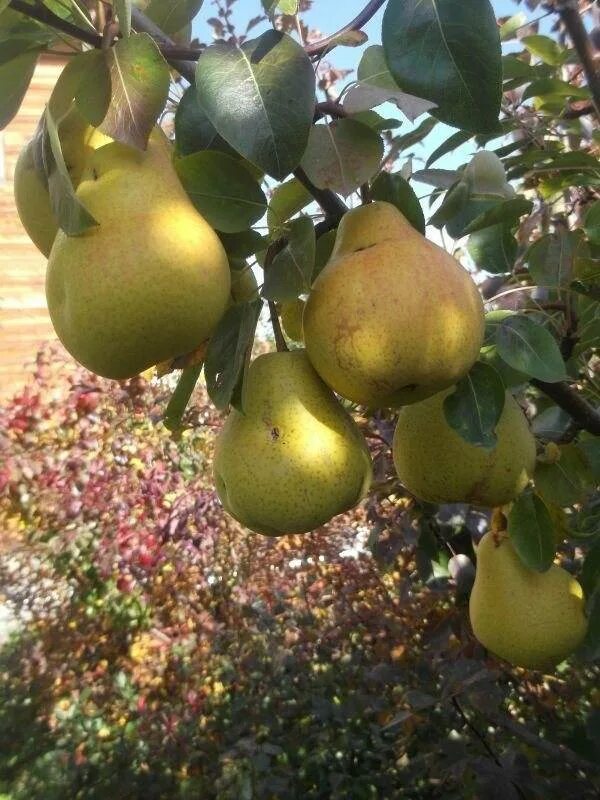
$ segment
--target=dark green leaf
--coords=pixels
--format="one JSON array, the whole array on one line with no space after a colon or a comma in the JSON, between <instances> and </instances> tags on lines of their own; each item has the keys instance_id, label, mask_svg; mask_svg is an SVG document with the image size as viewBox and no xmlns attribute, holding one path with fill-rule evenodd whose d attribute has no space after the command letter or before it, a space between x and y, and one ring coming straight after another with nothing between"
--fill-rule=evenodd
<instances>
[{"instance_id":1,"label":"dark green leaf","mask_svg":"<svg viewBox=\"0 0 600 800\"><path fill-rule=\"evenodd\" d=\"M173 34L180 31L193 20L203 4L203 0L151 0L145 11L146 15L151 19L164 31L169 34Z\"/></svg>"},{"instance_id":2,"label":"dark green leaf","mask_svg":"<svg viewBox=\"0 0 600 800\"><path fill-rule=\"evenodd\" d=\"M565 411L557 406L552 405L544 410L534 418L531 427L532 433L538 438L549 441L558 441L562 439L573 422L572 417Z\"/></svg>"},{"instance_id":3,"label":"dark green leaf","mask_svg":"<svg viewBox=\"0 0 600 800\"><path fill-rule=\"evenodd\" d=\"M467 248L470 255L477 267L493 274L511 273L513 269L518 249L517 242L508 225L500 224L485 228L470 235Z\"/></svg>"},{"instance_id":4,"label":"dark green leaf","mask_svg":"<svg viewBox=\"0 0 600 800\"><path fill-rule=\"evenodd\" d=\"M320 124L312 127L307 148L302 160L302 166L309 178L318 188L331 190L347 196L372 177L379 167L383 151L383 143L380 135L368 127L351 119L342 119L326 125Z\"/></svg>"},{"instance_id":5,"label":"dark green leaf","mask_svg":"<svg viewBox=\"0 0 600 800\"><path fill-rule=\"evenodd\" d=\"M400 153L413 147L417 144L421 143L426 137L436 126L438 121L432 117L428 117L421 122L418 126L408 133L394 138L392 141L392 151L395 153Z\"/></svg>"},{"instance_id":6,"label":"dark green leaf","mask_svg":"<svg viewBox=\"0 0 600 800\"><path fill-rule=\"evenodd\" d=\"M313 271L312 280L313 282L328 262L331 256L333 248L335 243L337 231L332 229L319 237L316 242L315 261L315 266Z\"/></svg>"},{"instance_id":7,"label":"dark green leaf","mask_svg":"<svg viewBox=\"0 0 600 800\"><path fill-rule=\"evenodd\" d=\"M166 103L170 81L169 69L153 39L145 33L139 33L117 42L108 52L106 56L110 73L111 85L111 101L105 118L100 129L113 139L126 143L141 150L145 150L151 132Z\"/></svg>"},{"instance_id":8,"label":"dark green leaf","mask_svg":"<svg viewBox=\"0 0 600 800\"><path fill-rule=\"evenodd\" d=\"M69 66L81 58L81 65L83 69L80 80L75 90L74 97L80 111L90 124L98 128L105 119L111 100L112 92L111 77L105 52L95 50L90 50L70 62Z\"/></svg>"},{"instance_id":9,"label":"dark green leaf","mask_svg":"<svg viewBox=\"0 0 600 800\"><path fill-rule=\"evenodd\" d=\"M453 0L389 0L384 15L382 30L382 40L389 69L396 82L403 90L436 103L438 107L432 113L441 120L462 129L475 132L488 131L497 127L500 107L502 69L499 33L493 9L487 0L463 0L459 5Z\"/></svg>"},{"instance_id":10,"label":"dark green leaf","mask_svg":"<svg viewBox=\"0 0 600 800\"><path fill-rule=\"evenodd\" d=\"M88 229L98 224L77 198L63 157L57 125L53 118L48 105L45 114L45 124L47 133L46 146L44 152L48 178L48 186L53 214L63 231L69 235L75 236L83 233Z\"/></svg>"},{"instance_id":11,"label":"dark green leaf","mask_svg":"<svg viewBox=\"0 0 600 800\"><path fill-rule=\"evenodd\" d=\"M595 481L590 465L584 453L576 443L560 446L560 458L554 463L538 463L534 478L537 490L548 502L552 502L562 507L570 506L584 499L586 495L594 489Z\"/></svg>"},{"instance_id":12,"label":"dark green leaf","mask_svg":"<svg viewBox=\"0 0 600 800\"><path fill-rule=\"evenodd\" d=\"M20 107L24 96L28 88L35 69L38 57L38 49L32 49L24 52L0 64L0 130L6 127L16 114ZM4 47L5 43L0 43L0 48Z\"/></svg>"},{"instance_id":13,"label":"dark green leaf","mask_svg":"<svg viewBox=\"0 0 600 800\"><path fill-rule=\"evenodd\" d=\"M202 370L202 364L198 364L187 367L182 371L175 389L167 406L163 419L163 421L168 430L173 431L178 430L181 426L181 421Z\"/></svg>"},{"instance_id":14,"label":"dark green leaf","mask_svg":"<svg viewBox=\"0 0 600 800\"><path fill-rule=\"evenodd\" d=\"M415 181L436 187L436 188L449 189L460 179L460 173L455 170L439 169L430 169L418 170L413 173L411 177Z\"/></svg>"},{"instance_id":15,"label":"dark green leaf","mask_svg":"<svg viewBox=\"0 0 600 800\"><path fill-rule=\"evenodd\" d=\"M229 406L236 392L240 396L239 386L253 342L257 323L262 307L262 300L256 300L237 304L228 309L210 340L205 361L205 375L209 396L217 408L223 410Z\"/></svg>"},{"instance_id":16,"label":"dark green leaf","mask_svg":"<svg viewBox=\"0 0 600 800\"><path fill-rule=\"evenodd\" d=\"M581 231L568 231L561 227L555 231L542 237L531 245L528 249L525 258L530 274L537 285L556 287L568 285L573 273L573 267L574 257L581 243Z\"/></svg>"},{"instance_id":17,"label":"dark green leaf","mask_svg":"<svg viewBox=\"0 0 600 800\"><path fill-rule=\"evenodd\" d=\"M251 174L238 159L220 152L206 150L175 160L175 169L185 189L195 206L206 219L213 228L228 233L243 232L264 215L267 205L265 195Z\"/></svg>"},{"instance_id":18,"label":"dark green leaf","mask_svg":"<svg viewBox=\"0 0 600 800\"><path fill-rule=\"evenodd\" d=\"M285 230L285 223L313 201L312 196L296 177L292 179L276 187L270 199L267 215L267 224L271 235L276 238Z\"/></svg>"},{"instance_id":19,"label":"dark green leaf","mask_svg":"<svg viewBox=\"0 0 600 800\"><path fill-rule=\"evenodd\" d=\"M586 595L589 596L595 591L600 589L600 540L590 549L586 556L581 573L581 583Z\"/></svg>"},{"instance_id":20,"label":"dark green leaf","mask_svg":"<svg viewBox=\"0 0 600 800\"><path fill-rule=\"evenodd\" d=\"M496 204L491 208L478 216L468 224L464 230L464 234L476 232L492 225L503 224L509 226L516 223L522 216L531 212L533 206L532 202L521 197L517 197Z\"/></svg>"},{"instance_id":21,"label":"dark green leaf","mask_svg":"<svg viewBox=\"0 0 600 800\"><path fill-rule=\"evenodd\" d=\"M267 299L279 302L294 300L300 295L310 290L315 260L315 233L312 221L307 217L302 217L290 223L286 246L275 257L265 272L262 294Z\"/></svg>"},{"instance_id":22,"label":"dark green leaf","mask_svg":"<svg viewBox=\"0 0 600 800\"><path fill-rule=\"evenodd\" d=\"M198 102L198 96L195 86L190 86L185 91L177 108L175 116L175 126L176 148L177 154L184 156L204 150L222 151L232 155L237 154L230 146L217 132Z\"/></svg>"},{"instance_id":23,"label":"dark green leaf","mask_svg":"<svg viewBox=\"0 0 600 800\"><path fill-rule=\"evenodd\" d=\"M471 444L491 449L496 443L495 429L504 408L506 393L502 380L494 368L481 362L476 362L466 376L457 384L454 392L444 399L444 410L446 421L463 439Z\"/></svg>"},{"instance_id":24,"label":"dark green leaf","mask_svg":"<svg viewBox=\"0 0 600 800\"><path fill-rule=\"evenodd\" d=\"M548 382L557 382L566 378L565 366L556 341L548 330L538 324L523 314L518 314L510 317L501 322L496 331L496 343L499 355L511 367L529 376Z\"/></svg>"},{"instance_id":25,"label":"dark green leaf","mask_svg":"<svg viewBox=\"0 0 600 800\"><path fill-rule=\"evenodd\" d=\"M358 122L366 125L376 131L380 132L393 130L401 126L401 121L393 118L383 118L380 114L373 110L367 110L351 115L351 118Z\"/></svg>"},{"instance_id":26,"label":"dark green leaf","mask_svg":"<svg viewBox=\"0 0 600 800\"><path fill-rule=\"evenodd\" d=\"M539 572L546 572L552 564L555 552L555 536L554 525L550 513L543 500L534 493L527 491L515 499L508 515L508 532L514 548L524 565L530 569Z\"/></svg>"},{"instance_id":27,"label":"dark green leaf","mask_svg":"<svg viewBox=\"0 0 600 800\"><path fill-rule=\"evenodd\" d=\"M258 38L237 46L232 43L219 43L207 48L198 62L196 81L200 105L220 135L239 153L273 177L281 180L298 165L306 147L314 113L315 78L311 62L301 46L285 34L271 30Z\"/></svg>"},{"instance_id":28,"label":"dark green leaf","mask_svg":"<svg viewBox=\"0 0 600 800\"><path fill-rule=\"evenodd\" d=\"M430 224L440 229L460 213L466 205L469 198L469 186L461 180L456 183L447 191L441 204L429 221Z\"/></svg>"},{"instance_id":29,"label":"dark green leaf","mask_svg":"<svg viewBox=\"0 0 600 800\"><path fill-rule=\"evenodd\" d=\"M411 185L398 173L392 174L385 172L381 172L371 186L372 199L386 201L396 206L416 230L423 234L425 233L425 219L421 205Z\"/></svg>"},{"instance_id":30,"label":"dark green leaf","mask_svg":"<svg viewBox=\"0 0 600 800\"><path fill-rule=\"evenodd\" d=\"M587 605L588 625L587 633L583 644L578 654L585 659L592 661L596 661L600 656L600 591L596 590L588 599Z\"/></svg>"},{"instance_id":31,"label":"dark green leaf","mask_svg":"<svg viewBox=\"0 0 600 800\"><path fill-rule=\"evenodd\" d=\"M584 224L584 229L589 241L596 245L600 245L600 200L598 200L592 204L586 213Z\"/></svg>"},{"instance_id":32,"label":"dark green leaf","mask_svg":"<svg viewBox=\"0 0 600 800\"><path fill-rule=\"evenodd\" d=\"M464 144L472 138L472 133L461 131L457 131L448 138L431 153L426 162L425 167L428 168L437 160L448 153L453 151L458 147Z\"/></svg>"},{"instance_id":33,"label":"dark green leaf","mask_svg":"<svg viewBox=\"0 0 600 800\"><path fill-rule=\"evenodd\" d=\"M267 244L266 240L262 237L258 231L251 229L236 233L229 233L219 232L219 237L228 255L233 258L244 259L256 253L260 250L265 248Z\"/></svg>"}]
</instances>

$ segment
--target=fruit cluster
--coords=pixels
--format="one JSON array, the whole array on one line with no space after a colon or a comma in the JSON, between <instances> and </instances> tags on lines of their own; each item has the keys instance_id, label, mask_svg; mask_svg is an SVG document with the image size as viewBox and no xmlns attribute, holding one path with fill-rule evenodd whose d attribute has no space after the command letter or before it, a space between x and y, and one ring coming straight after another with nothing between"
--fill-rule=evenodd
<instances>
[{"instance_id":1,"label":"fruit cluster","mask_svg":"<svg viewBox=\"0 0 600 800\"><path fill-rule=\"evenodd\" d=\"M496 433L496 446L487 449L470 444L447 424L443 401L479 358L484 332L483 299L470 276L453 257L418 233L392 204L378 200L348 212L340 223L330 260L314 282L299 320L286 315L305 348L261 355L249 367L243 389L243 412L232 408L218 440L214 462L215 485L225 509L248 529L271 536L310 531L357 504L369 491L372 475L370 454L357 424L335 396L374 409L400 409L393 445L394 463L401 482L418 500L436 503L464 502L492 508L508 504L529 484L536 461L535 443L522 411L508 392ZM33 241L49 256L46 287L51 320L64 346L81 364L102 377L127 379L157 364L197 351L210 337L230 304L235 301L228 258L217 235L192 205L173 168L170 143L158 128L152 133L146 153L108 140L72 113L63 123L63 147L78 197L99 225L76 237L57 229L50 210L50 197L36 171L30 150L24 152L15 177L17 207ZM523 666L542 667L555 663L578 646L586 631L581 588L558 566L538 575L524 567L501 530L484 536L470 609L475 635L495 653ZM497 624L499 616L512 620L509 627Z\"/></svg>"}]
</instances>

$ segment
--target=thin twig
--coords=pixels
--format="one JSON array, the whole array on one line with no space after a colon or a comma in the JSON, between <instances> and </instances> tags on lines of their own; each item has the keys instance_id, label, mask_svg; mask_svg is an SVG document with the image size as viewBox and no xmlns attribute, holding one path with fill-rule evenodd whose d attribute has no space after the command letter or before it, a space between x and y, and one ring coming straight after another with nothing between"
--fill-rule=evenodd
<instances>
[{"instance_id":1,"label":"thin twig","mask_svg":"<svg viewBox=\"0 0 600 800\"><path fill-rule=\"evenodd\" d=\"M497 766L502 767L501 762L493 750L485 737L471 721L467 717L459 701L456 697L452 697L452 703L464 723L474 734L481 743L487 753Z\"/></svg>"},{"instance_id":2,"label":"thin twig","mask_svg":"<svg viewBox=\"0 0 600 800\"><path fill-rule=\"evenodd\" d=\"M360 13L350 22L332 35L306 46L305 51L313 58L318 58L335 47L341 37L352 32L361 30L371 19L383 5L386 0L370 0Z\"/></svg>"},{"instance_id":3,"label":"thin twig","mask_svg":"<svg viewBox=\"0 0 600 800\"><path fill-rule=\"evenodd\" d=\"M23 0L10 0L9 7L16 11L23 13L26 16L43 23L72 37L98 48L100 48L102 43L102 38L100 34L90 31L84 30L53 13L50 9L43 5L39 4L33 6Z\"/></svg>"},{"instance_id":4,"label":"thin twig","mask_svg":"<svg viewBox=\"0 0 600 800\"><path fill-rule=\"evenodd\" d=\"M287 352L288 350L287 344L283 335L275 302L269 300L268 304L270 313L270 319L273 330L276 346L278 352Z\"/></svg>"},{"instance_id":5,"label":"thin twig","mask_svg":"<svg viewBox=\"0 0 600 800\"><path fill-rule=\"evenodd\" d=\"M325 189L320 189L312 183L302 168L298 167L293 174L297 179L310 193L323 210L327 216L339 221L348 209L344 202L332 191Z\"/></svg>"}]
</instances>

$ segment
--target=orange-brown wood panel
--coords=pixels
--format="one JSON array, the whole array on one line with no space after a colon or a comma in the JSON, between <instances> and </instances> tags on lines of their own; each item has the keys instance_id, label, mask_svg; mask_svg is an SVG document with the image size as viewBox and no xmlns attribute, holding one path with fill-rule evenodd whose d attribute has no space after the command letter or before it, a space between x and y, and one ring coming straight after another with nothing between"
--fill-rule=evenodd
<instances>
[{"instance_id":1,"label":"orange-brown wood panel","mask_svg":"<svg viewBox=\"0 0 600 800\"><path fill-rule=\"evenodd\" d=\"M27 237L16 212L12 185L15 164L21 149L32 136L54 85L64 65L62 59L46 58L38 63L32 82L17 116L0 135L0 402L20 388L26 383L40 345L55 338L46 307L44 292L44 280L46 261Z\"/></svg>"}]
</instances>

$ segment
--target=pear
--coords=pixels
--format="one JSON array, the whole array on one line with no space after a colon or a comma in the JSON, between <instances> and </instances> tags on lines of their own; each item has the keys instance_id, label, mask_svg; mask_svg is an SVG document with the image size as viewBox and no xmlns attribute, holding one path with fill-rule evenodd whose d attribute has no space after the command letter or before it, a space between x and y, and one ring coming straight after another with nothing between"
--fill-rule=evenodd
<instances>
[{"instance_id":1,"label":"pear","mask_svg":"<svg viewBox=\"0 0 600 800\"><path fill-rule=\"evenodd\" d=\"M244 259L230 258L229 262L231 271L231 296L230 305L255 300L258 296L258 284L252 268Z\"/></svg>"},{"instance_id":2,"label":"pear","mask_svg":"<svg viewBox=\"0 0 600 800\"><path fill-rule=\"evenodd\" d=\"M303 313L305 306L305 301L299 298L295 300L281 303L280 309L280 313L283 330L292 341L299 342L303 342Z\"/></svg>"},{"instance_id":3,"label":"pear","mask_svg":"<svg viewBox=\"0 0 600 800\"><path fill-rule=\"evenodd\" d=\"M470 619L475 636L487 649L516 666L544 670L551 668L572 653L583 641L587 630L582 587L567 571L554 564L545 572L541 573L530 570L522 563L509 539L502 535L487 532L482 539L477 549L476 577L470 599Z\"/></svg>"},{"instance_id":4,"label":"pear","mask_svg":"<svg viewBox=\"0 0 600 800\"><path fill-rule=\"evenodd\" d=\"M357 504L368 491L372 474L370 457L364 440L358 428L311 366L304 350L264 354L250 364L245 385L244 413L232 410L217 441L214 462L214 473L217 490L226 511L251 530L271 536L310 531Z\"/></svg>"},{"instance_id":5,"label":"pear","mask_svg":"<svg viewBox=\"0 0 600 800\"><path fill-rule=\"evenodd\" d=\"M115 379L129 378L158 363L192 352L210 336L226 309L230 294L230 272L226 254L215 232L191 204L172 166L170 144L159 129L153 132L146 152L141 152L115 141L98 149L89 158L76 194L100 225L72 238L59 231L49 258L45 290L52 323L63 345L82 365L102 376Z\"/></svg>"},{"instance_id":6,"label":"pear","mask_svg":"<svg viewBox=\"0 0 600 800\"><path fill-rule=\"evenodd\" d=\"M330 260L315 281L304 312L303 323L306 348L314 367L329 386L347 399L373 407L395 407L424 399L455 383L466 374L478 356L484 333L483 301L472 279L456 260L416 231L394 205L378 201L349 212L342 218Z\"/></svg>"},{"instance_id":7,"label":"pear","mask_svg":"<svg viewBox=\"0 0 600 800\"><path fill-rule=\"evenodd\" d=\"M17 211L24 228L36 247L48 258L50 251L58 230L58 224L52 212L49 191L35 167L32 141L22 149L15 167L14 182L14 192ZM79 183L87 157L97 148L112 141L109 137L89 125L74 107L66 116L59 127L59 132L64 159L71 178L72 184L76 188Z\"/></svg>"},{"instance_id":8,"label":"pear","mask_svg":"<svg viewBox=\"0 0 600 800\"><path fill-rule=\"evenodd\" d=\"M399 414L393 442L393 457L398 476L406 488L419 499L434 503L462 502L491 507L507 504L524 489L533 474L536 457L535 441L524 415L514 398L507 392L503 411L496 427L497 445L488 449L470 444L447 424L444 412L444 399L453 391L449 388L420 403L402 408Z\"/></svg>"}]
</instances>

